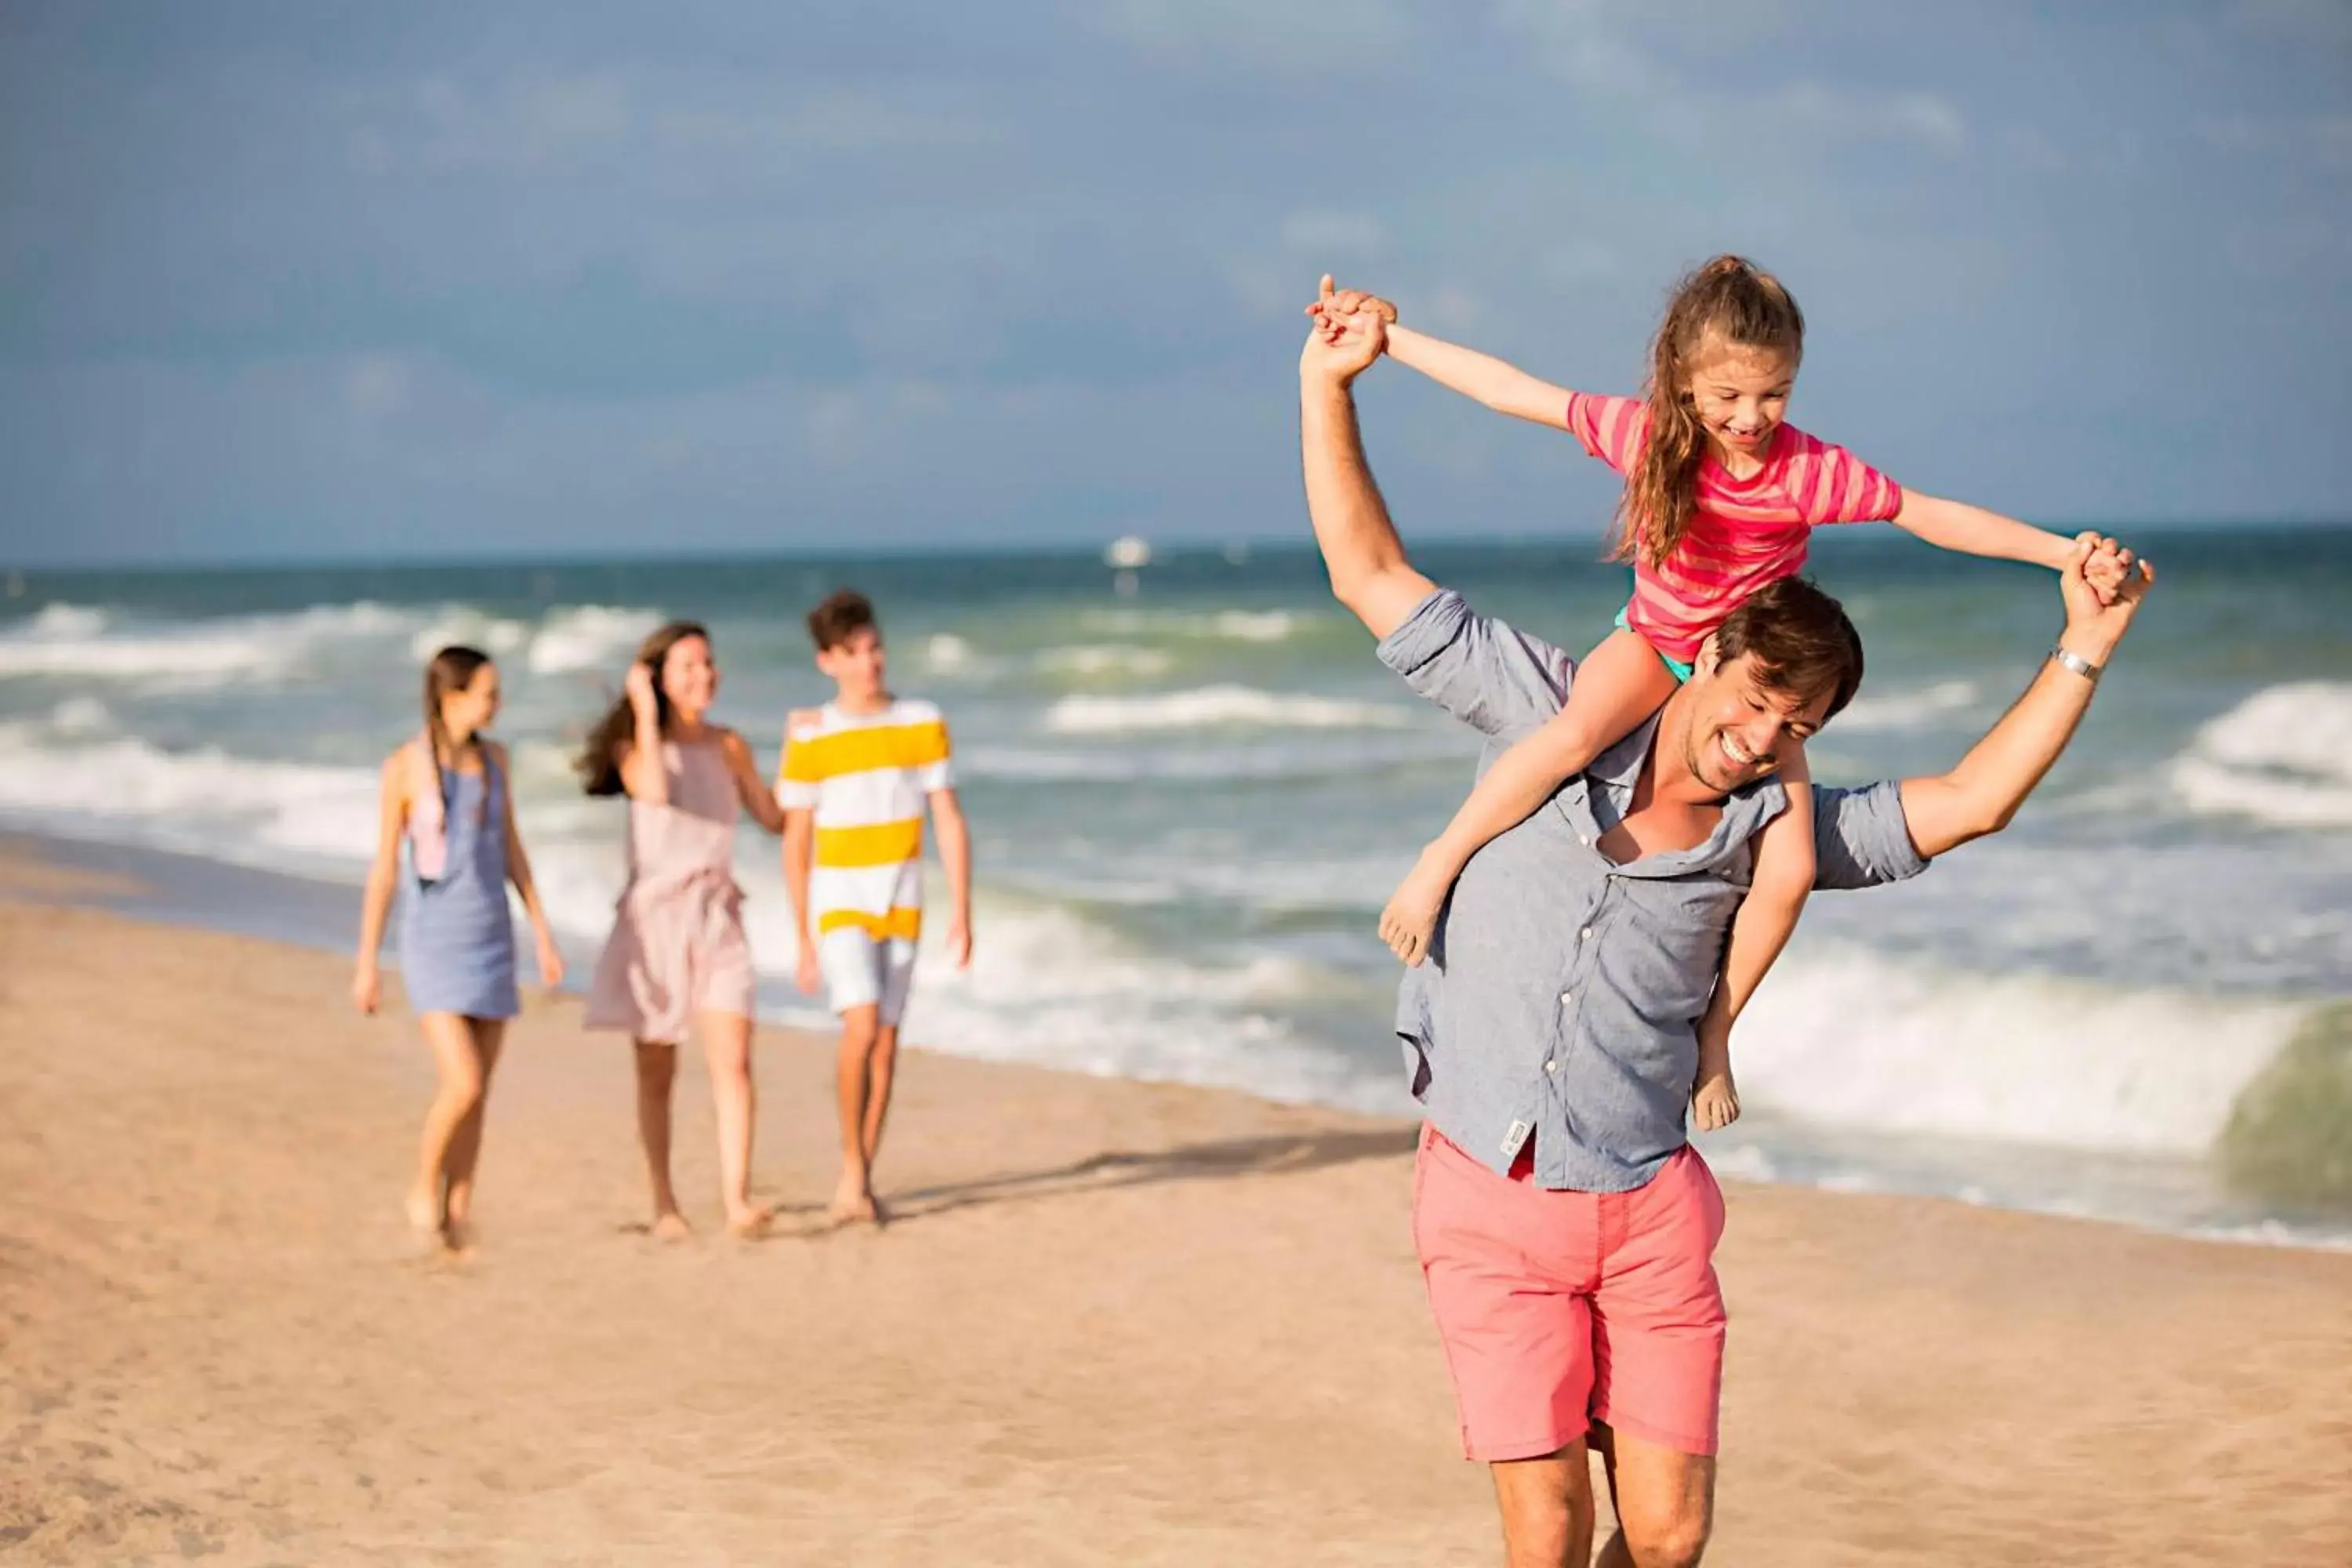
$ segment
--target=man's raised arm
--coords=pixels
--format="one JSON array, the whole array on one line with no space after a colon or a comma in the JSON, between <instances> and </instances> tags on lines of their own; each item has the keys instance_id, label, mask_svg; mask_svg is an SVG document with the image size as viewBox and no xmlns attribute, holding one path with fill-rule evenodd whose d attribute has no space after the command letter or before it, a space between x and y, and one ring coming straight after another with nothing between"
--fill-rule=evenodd
<instances>
[{"instance_id":1,"label":"man's raised arm","mask_svg":"<svg viewBox=\"0 0 2352 1568\"><path fill-rule=\"evenodd\" d=\"M1385 638L1434 590L1434 584L1411 566L1364 457L1351 391L1352 381L1381 353L1386 324L1377 312L1318 318L1300 358L1303 472L1309 514L1336 597L1363 622L1376 638ZM1322 279L1322 294L1330 297L1333 281Z\"/></svg>"},{"instance_id":2,"label":"man's raised arm","mask_svg":"<svg viewBox=\"0 0 2352 1568\"><path fill-rule=\"evenodd\" d=\"M2084 571L2096 549L2116 549L2112 542L2082 536L2060 575L2067 619L2055 649L2021 698L1951 772L1938 777L1907 779L1900 785L1903 814L1913 845L1926 859L2005 827L2063 750L2090 704L2096 679L2069 665L2074 660L2095 672L2108 661L2154 578L2153 569L2120 552L2129 570L2114 605L2102 606Z\"/></svg>"}]
</instances>

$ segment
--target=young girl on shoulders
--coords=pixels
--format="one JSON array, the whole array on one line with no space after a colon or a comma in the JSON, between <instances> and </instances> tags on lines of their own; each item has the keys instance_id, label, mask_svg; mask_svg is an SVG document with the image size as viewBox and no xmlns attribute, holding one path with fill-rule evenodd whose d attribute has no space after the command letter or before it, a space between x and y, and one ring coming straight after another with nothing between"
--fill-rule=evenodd
<instances>
[{"instance_id":1,"label":"young girl on shoulders","mask_svg":"<svg viewBox=\"0 0 2352 1568\"><path fill-rule=\"evenodd\" d=\"M1543 381L1497 359L1390 323L1385 333L1389 356L1497 411L1567 431L1623 477L1614 556L1632 563L1634 589L1613 630L1579 667L1561 713L1497 759L1443 834L1427 846L1381 916L1382 939L1409 964L1422 961L1450 887L1478 848L1521 820L1657 710L1711 648L1716 627L1757 588L1802 570L1814 526L1885 520L1943 549L2062 568L2073 541L1988 510L1906 489L1849 452L1783 422L1803 353L1804 316L1780 281L1738 256L1719 256L1685 277L1675 289L1652 345L1648 383L1641 398L1583 394ZM1725 1126L1739 1113L1727 1051L1730 1027L1791 933L1814 879L1811 790L1801 743L1790 743L1775 759L1790 805L1760 837L1750 889L1735 921L1720 982L1700 1026L1694 1114L1702 1130ZM1350 313L1370 310L1394 324L1395 307L1360 291L1336 292L1328 276L1309 310L1335 337ZM2103 595L2120 585L2120 569L2103 560Z\"/></svg>"}]
</instances>

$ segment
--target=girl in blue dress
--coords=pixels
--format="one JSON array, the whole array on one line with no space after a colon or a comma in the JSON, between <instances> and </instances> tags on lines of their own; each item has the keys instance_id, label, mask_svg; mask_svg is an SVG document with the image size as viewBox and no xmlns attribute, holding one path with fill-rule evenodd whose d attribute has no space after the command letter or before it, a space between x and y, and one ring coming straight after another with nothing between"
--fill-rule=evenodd
<instances>
[{"instance_id":1,"label":"girl in blue dress","mask_svg":"<svg viewBox=\"0 0 2352 1568\"><path fill-rule=\"evenodd\" d=\"M507 884L518 892L535 936L541 984L560 984L563 965L537 893L515 823L506 750L483 735L499 708L499 671L487 655L467 647L448 647L428 662L424 681L424 730L388 757L383 767L378 844L364 898L353 1000L362 1013L374 1014L382 1001L378 953L396 890L402 895L398 948L405 987L438 1068L438 1089L424 1125L416 1178L406 1204L414 1229L453 1252L466 1247L487 1087L498 1058L506 1023L520 1011Z\"/></svg>"}]
</instances>

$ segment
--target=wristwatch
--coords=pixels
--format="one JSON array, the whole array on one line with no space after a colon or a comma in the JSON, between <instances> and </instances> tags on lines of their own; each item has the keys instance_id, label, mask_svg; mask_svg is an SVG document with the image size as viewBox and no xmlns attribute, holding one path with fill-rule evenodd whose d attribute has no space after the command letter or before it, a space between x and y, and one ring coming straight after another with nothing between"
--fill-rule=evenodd
<instances>
[{"instance_id":1,"label":"wristwatch","mask_svg":"<svg viewBox=\"0 0 2352 1568\"><path fill-rule=\"evenodd\" d=\"M2103 668L2060 646L2053 646L2049 656L2050 659L2095 684L2099 680Z\"/></svg>"}]
</instances>

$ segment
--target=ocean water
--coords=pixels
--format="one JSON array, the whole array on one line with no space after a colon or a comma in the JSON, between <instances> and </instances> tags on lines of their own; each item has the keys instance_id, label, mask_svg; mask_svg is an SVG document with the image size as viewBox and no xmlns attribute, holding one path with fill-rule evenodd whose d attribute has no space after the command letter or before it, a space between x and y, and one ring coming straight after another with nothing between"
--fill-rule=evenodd
<instances>
[{"instance_id":1,"label":"ocean water","mask_svg":"<svg viewBox=\"0 0 2352 1568\"><path fill-rule=\"evenodd\" d=\"M1371 931L1385 893L1468 785L1475 741L1385 673L1302 549L1170 553L1124 580L1091 553L10 576L0 599L0 825L267 868L350 888L348 926L326 931L290 906L282 936L347 943L373 829L376 764L416 723L420 662L444 641L478 643L501 660L524 835L548 901L576 960L593 955L621 879L623 807L579 794L567 758L644 634L670 615L711 626L724 681L718 710L772 764L784 712L824 697L801 625L807 605L842 583L872 593L885 616L895 687L946 707L977 852L979 962L958 975L927 953L910 1033L953 1051L1390 1111L1408 1110L1388 1021L1396 972ZM2162 581L2072 750L2012 828L1895 889L1821 896L1734 1039L1746 1119L1702 1143L1721 1169L1748 1177L1916 1192L2253 1239L2352 1243L2352 531L2149 534ZM1846 783L1948 768L2031 678L2059 622L2047 574L1943 555L1883 531L1843 531L1818 547L1814 573L1853 613L1870 652L1864 695L1813 746L1815 776ZM1625 579L1571 538L1540 544L1430 547L1420 564L1487 608L1577 649L1604 633ZM746 826L738 862L772 1016L823 1022L789 984L793 951L774 844Z\"/></svg>"}]
</instances>

